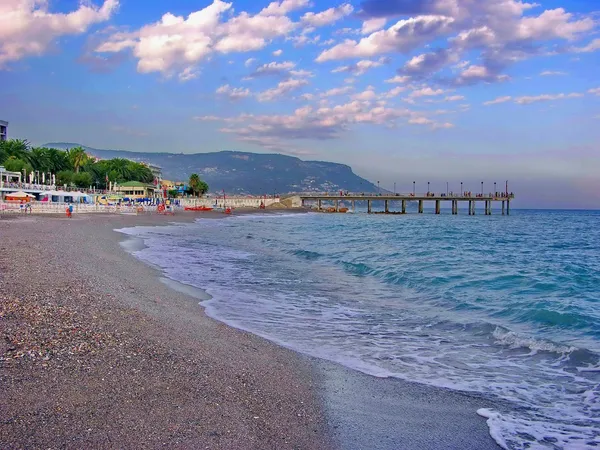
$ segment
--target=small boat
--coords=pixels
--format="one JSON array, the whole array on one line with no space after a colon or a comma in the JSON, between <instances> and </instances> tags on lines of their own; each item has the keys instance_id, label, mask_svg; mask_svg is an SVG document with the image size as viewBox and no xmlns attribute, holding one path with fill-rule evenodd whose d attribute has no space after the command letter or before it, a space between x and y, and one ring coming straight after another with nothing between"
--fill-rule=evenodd
<instances>
[{"instance_id":1,"label":"small boat","mask_svg":"<svg viewBox=\"0 0 600 450\"><path fill-rule=\"evenodd\" d=\"M189 211L212 211L213 209L214 208L203 206L186 206L184 209L184 210Z\"/></svg>"}]
</instances>

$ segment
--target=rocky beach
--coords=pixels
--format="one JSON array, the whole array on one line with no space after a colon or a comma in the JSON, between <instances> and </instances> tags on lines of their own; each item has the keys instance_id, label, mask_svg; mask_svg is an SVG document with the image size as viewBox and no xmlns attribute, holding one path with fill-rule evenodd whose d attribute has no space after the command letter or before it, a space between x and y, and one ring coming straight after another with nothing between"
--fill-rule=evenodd
<instances>
[{"instance_id":1,"label":"rocky beach","mask_svg":"<svg viewBox=\"0 0 600 450\"><path fill-rule=\"evenodd\" d=\"M136 225L159 225L174 221L173 217L145 216L78 215L71 219L47 216L5 217L0 220L0 385L3 393L0 405L0 440L3 448L261 448L289 448L320 449L332 447L326 436L324 418L319 404L310 367L301 356L258 337L234 329L206 317L196 299L165 286L154 268L142 264L121 249L115 228ZM176 220L193 220L195 216L181 215Z\"/></svg>"}]
</instances>

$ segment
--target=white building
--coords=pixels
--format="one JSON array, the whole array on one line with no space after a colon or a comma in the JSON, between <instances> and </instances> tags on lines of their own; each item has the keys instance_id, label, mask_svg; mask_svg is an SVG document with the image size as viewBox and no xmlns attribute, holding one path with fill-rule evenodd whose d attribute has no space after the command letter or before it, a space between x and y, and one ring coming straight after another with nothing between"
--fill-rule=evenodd
<instances>
[{"instance_id":1,"label":"white building","mask_svg":"<svg viewBox=\"0 0 600 450\"><path fill-rule=\"evenodd\" d=\"M7 139L7 134L8 122L6 121L0 120L0 141L6 141Z\"/></svg>"}]
</instances>

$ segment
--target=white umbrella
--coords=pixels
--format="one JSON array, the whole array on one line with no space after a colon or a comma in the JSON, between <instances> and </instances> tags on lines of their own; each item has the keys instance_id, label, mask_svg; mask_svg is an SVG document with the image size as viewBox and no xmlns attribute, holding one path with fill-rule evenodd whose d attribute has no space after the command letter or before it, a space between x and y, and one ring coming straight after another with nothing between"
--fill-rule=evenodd
<instances>
[{"instance_id":1,"label":"white umbrella","mask_svg":"<svg viewBox=\"0 0 600 450\"><path fill-rule=\"evenodd\" d=\"M5 194L10 197L23 198L23 199L28 198L35 198L35 196L24 192L22 191L18 191L20 192L10 193Z\"/></svg>"}]
</instances>

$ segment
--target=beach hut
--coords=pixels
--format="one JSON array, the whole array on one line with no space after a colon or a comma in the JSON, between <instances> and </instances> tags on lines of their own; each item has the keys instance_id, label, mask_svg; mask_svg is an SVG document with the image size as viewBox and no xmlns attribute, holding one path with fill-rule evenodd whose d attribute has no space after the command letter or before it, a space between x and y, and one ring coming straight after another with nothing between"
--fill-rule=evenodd
<instances>
[{"instance_id":1,"label":"beach hut","mask_svg":"<svg viewBox=\"0 0 600 450\"><path fill-rule=\"evenodd\" d=\"M31 194L23 192L24 191L18 191L20 192L8 193L7 192L5 199L8 201L30 201L36 198L35 197L35 196Z\"/></svg>"}]
</instances>

